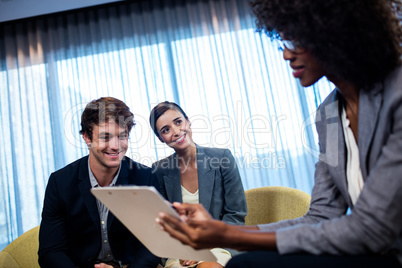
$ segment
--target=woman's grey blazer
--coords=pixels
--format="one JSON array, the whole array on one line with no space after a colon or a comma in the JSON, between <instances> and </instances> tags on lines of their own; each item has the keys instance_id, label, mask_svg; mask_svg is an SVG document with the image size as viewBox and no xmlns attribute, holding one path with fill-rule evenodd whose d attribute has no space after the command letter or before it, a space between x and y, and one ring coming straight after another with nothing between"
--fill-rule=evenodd
<instances>
[{"instance_id":1,"label":"woman's grey blazer","mask_svg":"<svg viewBox=\"0 0 402 268\"><path fill-rule=\"evenodd\" d=\"M318 132L320 153L319 160L316 165L315 184L312 194L312 199L309 212L303 217L295 220L286 221L275 224L258 226L263 230L270 231L278 230L276 234L279 253L307 252L314 254L367 254L384 252L392 248L397 249L398 256L401 261L402 245L401 241L402 219L402 66L398 66L382 83L377 84L369 90L361 90L359 96L358 142L361 171L365 185L357 201L354 206L349 197L346 175L346 152L340 113L343 102L342 95L335 89L319 107L316 117L316 127ZM346 213L349 206L352 213Z\"/></svg>"},{"instance_id":2,"label":"woman's grey blazer","mask_svg":"<svg viewBox=\"0 0 402 268\"><path fill-rule=\"evenodd\" d=\"M234 158L229 149L210 148L197 146L197 163L199 191L199 203L203 205L209 212L213 218L232 224L244 224L244 219L247 213L247 208L245 196L239 172ZM171 202L182 202L182 195L180 173L176 152L174 154L153 164L153 170L160 184L160 192L165 198Z\"/></svg>"}]
</instances>

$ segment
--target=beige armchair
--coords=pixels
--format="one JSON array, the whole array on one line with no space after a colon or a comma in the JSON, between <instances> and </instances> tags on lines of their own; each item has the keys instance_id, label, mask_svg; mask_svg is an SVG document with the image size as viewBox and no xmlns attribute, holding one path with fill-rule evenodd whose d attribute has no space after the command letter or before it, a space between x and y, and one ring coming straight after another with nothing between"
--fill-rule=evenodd
<instances>
[{"instance_id":1,"label":"beige armchair","mask_svg":"<svg viewBox=\"0 0 402 268\"><path fill-rule=\"evenodd\" d=\"M265 186L267 187L262 187L246 190L245 193L248 209L248 213L245 219L245 225L252 225L276 222L281 220L297 218L304 215L308 211L311 198L310 195L300 190L281 186Z\"/></svg>"},{"instance_id":2,"label":"beige armchair","mask_svg":"<svg viewBox=\"0 0 402 268\"><path fill-rule=\"evenodd\" d=\"M0 267L11 268L39 268L38 259L39 235L39 225L29 230L17 238L6 247L0 252Z\"/></svg>"},{"instance_id":3,"label":"beige armchair","mask_svg":"<svg viewBox=\"0 0 402 268\"><path fill-rule=\"evenodd\" d=\"M38 261L39 235L39 225L26 232L17 238L12 242L5 248L0 252L0 268L40 268ZM158 264L157 268L162 268L162 266Z\"/></svg>"}]
</instances>

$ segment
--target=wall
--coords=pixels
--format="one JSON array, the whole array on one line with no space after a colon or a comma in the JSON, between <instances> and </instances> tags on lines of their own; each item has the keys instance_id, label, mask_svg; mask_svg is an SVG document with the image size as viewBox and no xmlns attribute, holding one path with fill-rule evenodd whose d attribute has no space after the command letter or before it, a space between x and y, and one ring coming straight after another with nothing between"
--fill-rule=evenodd
<instances>
[{"instance_id":1,"label":"wall","mask_svg":"<svg viewBox=\"0 0 402 268\"><path fill-rule=\"evenodd\" d=\"M121 0L71 0L67 1L47 0L0 0L0 22L15 20L25 18L42 15L69 10L86 7L103 4L120 1Z\"/></svg>"}]
</instances>

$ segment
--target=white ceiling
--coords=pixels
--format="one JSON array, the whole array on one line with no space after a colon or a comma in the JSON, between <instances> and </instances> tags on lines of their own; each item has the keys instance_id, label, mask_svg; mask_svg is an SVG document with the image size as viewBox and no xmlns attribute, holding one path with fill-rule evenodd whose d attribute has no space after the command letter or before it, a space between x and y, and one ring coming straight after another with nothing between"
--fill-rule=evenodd
<instances>
[{"instance_id":1,"label":"white ceiling","mask_svg":"<svg viewBox=\"0 0 402 268\"><path fill-rule=\"evenodd\" d=\"M68 1L54 0L0 0L0 22L8 21L36 16L75 9L80 8L103 4L113 2L122 1L120 0L66 0Z\"/></svg>"}]
</instances>

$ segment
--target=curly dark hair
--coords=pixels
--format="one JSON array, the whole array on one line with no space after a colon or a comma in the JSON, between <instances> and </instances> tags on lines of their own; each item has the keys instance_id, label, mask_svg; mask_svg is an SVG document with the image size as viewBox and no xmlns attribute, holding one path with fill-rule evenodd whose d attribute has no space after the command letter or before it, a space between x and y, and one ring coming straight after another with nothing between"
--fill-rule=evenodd
<instances>
[{"instance_id":1,"label":"curly dark hair","mask_svg":"<svg viewBox=\"0 0 402 268\"><path fill-rule=\"evenodd\" d=\"M402 38L401 23L401 0L252 0L250 4L252 11L256 17L257 31L264 32L273 39L281 39L280 33L288 39L297 41L301 46L309 51L322 65L326 72L352 83L360 87L365 87L381 80L400 63Z\"/></svg>"},{"instance_id":2,"label":"curly dark hair","mask_svg":"<svg viewBox=\"0 0 402 268\"><path fill-rule=\"evenodd\" d=\"M134 120L134 116L127 105L122 101L118 99L111 97L103 97L98 99L94 100L87 104L82 114L81 119L81 127L80 134L86 134L92 142L93 127L102 123L109 122L107 121L111 120L115 121L119 126L123 128L127 127L128 135L135 124Z\"/></svg>"}]
</instances>

